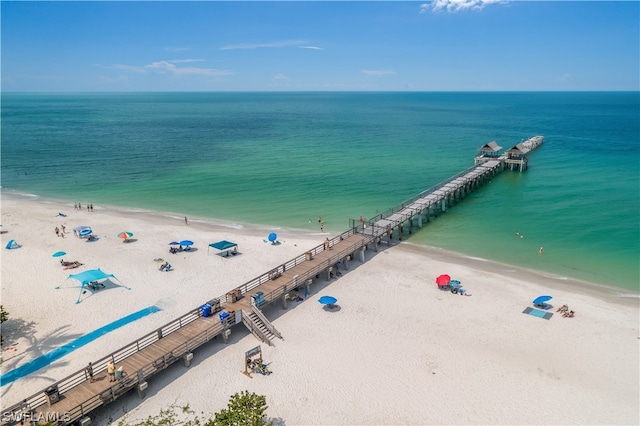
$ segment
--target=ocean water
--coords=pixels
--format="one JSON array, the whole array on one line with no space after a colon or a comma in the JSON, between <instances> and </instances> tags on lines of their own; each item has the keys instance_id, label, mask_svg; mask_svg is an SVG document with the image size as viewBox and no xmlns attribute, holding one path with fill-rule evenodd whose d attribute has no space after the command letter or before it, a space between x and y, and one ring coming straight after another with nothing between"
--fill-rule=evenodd
<instances>
[{"instance_id":1,"label":"ocean water","mask_svg":"<svg viewBox=\"0 0 640 426\"><path fill-rule=\"evenodd\" d=\"M180 93L2 94L1 186L4 190L75 202L151 210L214 220L221 219L266 229L291 228L312 234L319 232L316 217L323 216L325 232L338 233L347 229L350 219L373 216L470 167L479 147L493 139L506 149L532 136L543 135L546 142L530 155L530 169L524 173L504 172L408 239L412 243L440 247L478 257L548 272L551 279L570 277L638 292L640 280L640 95L636 92L498 93Z\"/></svg>"}]
</instances>

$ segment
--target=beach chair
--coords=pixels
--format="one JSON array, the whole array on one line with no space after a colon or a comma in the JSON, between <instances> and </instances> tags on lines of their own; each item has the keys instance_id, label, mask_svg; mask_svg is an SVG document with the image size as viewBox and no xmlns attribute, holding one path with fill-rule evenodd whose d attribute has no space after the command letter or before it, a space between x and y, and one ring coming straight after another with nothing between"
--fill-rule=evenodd
<instances>
[{"instance_id":1,"label":"beach chair","mask_svg":"<svg viewBox=\"0 0 640 426\"><path fill-rule=\"evenodd\" d=\"M263 375L270 375L272 372L269 370L267 365L263 363L261 359L251 360L249 366L252 371L252 372L257 373Z\"/></svg>"},{"instance_id":2,"label":"beach chair","mask_svg":"<svg viewBox=\"0 0 640 426\"><path fill-rule=\"evenodd\" d=\"M263 364L257 367L255 372L264 375L269 375L272 373L268 368L266 364Z\"/></svg>"},{"instance_id":3,"label":"beach chair","mask_svg":"<svg viewBox=\"0 0 640 426\"><path fill-rule=\"evenodd\" d=\"M97 290L101 288L105 288L105 286L104 282L93 281L86 285L93 290Z\"/></svg>"}]
</instances>

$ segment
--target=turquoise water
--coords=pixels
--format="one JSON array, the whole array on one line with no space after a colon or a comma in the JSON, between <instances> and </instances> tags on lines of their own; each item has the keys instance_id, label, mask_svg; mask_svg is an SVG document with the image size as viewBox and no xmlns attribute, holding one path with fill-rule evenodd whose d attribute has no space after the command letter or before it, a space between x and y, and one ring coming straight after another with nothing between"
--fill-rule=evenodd
<instances>
[{"instance_id":1,"label":"turquoise water","mask_svg":"<svg viewBox=\"0 0 640 426\"><path fill-rule=\"evenodd\" d=\"M638 290L640 247L640 104L638 92L563 93L222 93L2 94L2 189L79 202L155 210L193 217L214 218L269 227L288 227L311 233L319 232L315 218L320 214L326 222L323 230L336 233L347 229L349 218L371 217L471 166L478 147L494 139L506 149L531 136L543 134L546 143L530 155L530 169L524 173L503 173L410 238L410 242L444 248L480 257L607 285ZM538 256L538 247L545 247L545 255Z\"/></svg>"},{"instance_id":2,"label":"turquoise water","mask_svg":"<svg viewBox=\"0 0 640 426\"><path fill-rule=\"evenodd\" d=\"M6 373L0 377L0 386L4 386L30 374L48 365L75 350L116 329L153 313L161 311L157 306L150 306L150 307L140 310L88 333L62 346L34 359L29 362Z\"/></svg>"}]
</instances>

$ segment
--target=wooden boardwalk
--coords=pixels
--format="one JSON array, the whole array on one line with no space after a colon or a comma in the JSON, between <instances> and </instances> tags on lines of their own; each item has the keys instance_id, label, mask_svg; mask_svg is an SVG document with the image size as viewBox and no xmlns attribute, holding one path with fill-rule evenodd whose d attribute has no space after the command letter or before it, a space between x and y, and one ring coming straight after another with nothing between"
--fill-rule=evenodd
<instances>
[{"instance_id":1,"label":"wooden boardwalk","mask_svg":"<svg viewBox=\"0 0 640 426\"><path fill-rule=\"evenodd\" d=\"M280 301L286 310L288 292L310 286L317 279L329 279L338 268L348 269L351 260L365 261L365 249L377 251L380 243L390 243L396 233L398 239L402 239L406 226L411 234L414 225L419 227L436 217L505 168L505 162L499 159L486 159L479 162L476 156L476 165L396 206L368 220L350 220L350 229L329 241L329 247L321 244L291 260L279 265L250 281L209 302L214 308L213 316L205 316L199 307L107 356L93 363L95 381L91 383L83 369L26 399L27 405L19 404L3 409L0 425L19 424L20 415L28 411L36 424L50 421L54 424L90 424L89 413L99 407L112 401L135 387L142 397L148 385L147 379L180 359L189 366L194 350L221 334L226 343L231 327L242 322L257 338L270 345L273 339L282 337L259 309L263 305ZM106 373L106 365L110 361L124 368L125 376L115 382L109 382ZM220 311L230 315L223 320L219 315Z\"/></svg>"}]
</instances>

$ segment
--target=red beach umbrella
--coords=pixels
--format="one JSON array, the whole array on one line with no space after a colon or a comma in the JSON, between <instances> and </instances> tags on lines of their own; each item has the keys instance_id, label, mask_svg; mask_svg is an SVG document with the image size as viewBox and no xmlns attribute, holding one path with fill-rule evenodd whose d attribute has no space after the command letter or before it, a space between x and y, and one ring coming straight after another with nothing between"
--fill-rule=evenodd
<instances>
[{"instance_id":1,"label":"red beach umbrella","mask_svg":"<svg viewBox=\"0 0 640 426\"><path fill-rule=\"evenodd\" d=\"M122 232L118 234L118 237L123 239L127 239L133 237L133 233L129 232Z\"/></svg>"},{"instance_id":2,"label":"red beach umbrella","mask_svg":"<svg viewBox=\"0 0 640 426\"><path fill-rule=\"evenodd\" d=\"M436 283L437 285L442 287L448 285L451 280L451 277L447 274L442 274L436 278Z\"/></svg>"}]
</instances>

